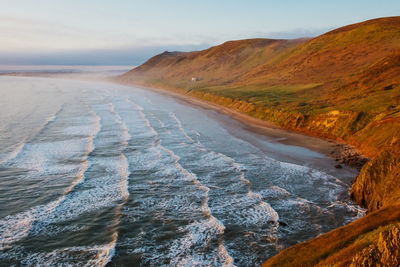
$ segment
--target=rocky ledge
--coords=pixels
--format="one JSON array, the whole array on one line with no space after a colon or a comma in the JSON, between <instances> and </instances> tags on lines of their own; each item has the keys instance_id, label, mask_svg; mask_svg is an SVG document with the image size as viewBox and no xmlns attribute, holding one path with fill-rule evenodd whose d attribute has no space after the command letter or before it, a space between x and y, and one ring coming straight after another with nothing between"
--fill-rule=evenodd
<instances>
[{"instance_id":1,"label":"rocky ledge","mask_svg":"<svg viewBox=\"0 0 400 267\"><path fill-rule=\"evenodd\" d=\"M340 143L336 145L337 149L336 150L331 152L331 156L337 161L337 165L334 167L341 168L341 164L353 167L360 171L362 168L370 159L361 154L358 150L351 146L347 144L344 144Z\"/></svg>"}]
</instances>

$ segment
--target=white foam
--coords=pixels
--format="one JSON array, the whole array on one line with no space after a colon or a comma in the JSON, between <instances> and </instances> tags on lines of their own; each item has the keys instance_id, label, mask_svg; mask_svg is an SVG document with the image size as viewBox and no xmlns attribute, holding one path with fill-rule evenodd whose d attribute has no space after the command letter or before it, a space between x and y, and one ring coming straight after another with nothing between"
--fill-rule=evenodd
<instances>
[{"instance_id":1,"label":"white foam","mask_svg":"<svg viewBox=\"0 0 400 267\"><path fill-rule=\"evenodd\" d=\"M0 165L8 163L8 162L13 160L24 150L26 142L28 142L27 139L25 139L18 145L14 148L14 150L4 156L0 155ZM62 112L63 108L63 104L55 113L49 115L49 117L45 119L44 123L42 125L39 130L39 131L43 129L48 125L53 122L56 121L57 117L58 114Z\"/></svg>"},{"instance_id":2,"label":"white foam","mask_svg":"<svg viewBox=\"0 0 400 267\"><path fill-rule=\"evenodd\" d=\"M159 123L162 129L163 129L168 133L166 134L171 134L171 132L166 126L164 122L163 122L152 113L150 113L150 116Z\"/></svg>"},{"instance_id":3,"label":"white foam","mask_svg":"<svg viewBox=\"0 0 400 267\"><path fill-rule=\"evenodd\" d=\"M110 261L114 254L117 237L118 236L114 235L113 240L109 243L102 245L90 246L70 247L62 249L57 249L50 252L33 253L25 256L21 261L22 265L35 266L86 266L90 267L92 266L101 267L106 265Z\"/></svg>"},{"instance_id":4,"label":"white foam","mask_svg":"<svg viewBox=\"0 0 400 267\"><path fill-rule=\"evenodd\" d=\"M143 112L143 108L137 105L132 100L128 101L133 104L136 108L149 130L157 140L154 145L162 152L169 154L169 156L160 158L161 161L165 160L172 159L172 164L166 164L159 172L160 177L172 176L177 178L176 174L180 174L185 181L190 181L197 186L199 191L203 192L204 198L202 206L200 207L202 211L208 219L206 222L197 223L185 229L191 229L188 235L180 242L176 243L175 241L173 246L172 244L170 255L174 260L176 257L176 253L180 254L188 252L192 246L191 244L198 242L199 240L206 241L211 238L215 238L216 234L220 235L223 234L224 228L223 224L211 215L211 211L208 205L209 196L208 196L209 188L200 183L196 175L190 172L179 163L180 159L173 151L161 145L161 143L157 131L153 128ZM178 196L172 196L172 198L160 205L168 209L180 207L179 211L183 212L181 208L188 210L188 214L195 209L191 204L186 202L189 199ZM190 258L186 257L180 262L172 262L172 265L181 265L193 264L193 254ZM222 244L220 244L219 252L221 253L225 252L223 259L226 261L232 262L232 258L228 254ZM205 227L212 233L206 237L202 236ZM195 232L199 227L203 230ZM204 246L205 242L201 245Z\"/></svg>"},{"instance_id":5,"label":"white foam","mask_svg":"<svg viewBox=\"0 0 400 267\"><path fill-rule=\"evenodd\" d=\"M241 255L238 240L228 242L226 247L223 241L225 226L232 223L239 226L243 229L268 224L270 229L264 230L267 237L272 240L276 237L279 215L265 200L274 194L285 197L281 204L306 209L314 206L313 199L309 200L302 198L294 188L286 187L284 183L307 181L303 187L320 183L330 190L320 192L327 194L334 190L329 199L336 199L338 192L344 188L343 184L331 177L302 166L275 161L265 162L266 177L271 173L277 172L277 180L283 181L268 190L253 190L251 182L246 178L252 167L241 164L227 153L219 153L206 148L200 141L198 133L187 132L174 112L167 113L171 121L162 121L152 113L147 111L129 99L116 103L114 94L101 98L106 101L112 99L113 103L96 103L91 106L102 118L98 117L98 132L101 128L100 119L106 132L97 140L98 148L110 146L115 156L101 157L85 158L85 153L81 154L82 162L79 170L74 169L82 178L76 179L66 192L66 196L48 205L38 207L10 218L4 226L11 230L7 233L0 232L0 237L4 236L7 243L4 247L21 238L28 232L52 235L61 231L83 231L77 224L60 227L51 224L75 218L106 207L122 205L129 195L128 189L139 191L134 208L126 206L126 217L131 221L140 220L141 212L146 216L153 211L158 217L169 213L176 217L192 218L191 223L180 228L176 240L161 247L147 247L133 248L143 243L132 243L131 253L141 253L149 260L153 257L162 264L166 258L171 259L170 265L179 266L233 266L232 255ZM118 233L115 233L115 241L107 244L74 247L27 255L23 263L29 265L73 265L76 259L77 265L103 266L112 258ZM62 133L69 135L87 135L87 151L94 151L94 136L91 131L93 122L85 126L67 126ZM47 156L54 158L53 154L39 153L37 160L24 160L27 166L31 163L32 169L41 174L49 165L48 173L57 173L50 166L55 163L48 160ZM129 167L136 172L146 171L145 177L133 177L141 181L128 184ZM28 151L34 148L21 146L21 151ZM343 203L335 203L326 210L339 206ZM194 162L185 162L187 154ZM68 166L60 172L66 172L73 166ZM259 234L256 230L253 238L259 238ZM19 157L15 156L10 159L16 162ZM197 173L195 164L202 169ZM143 181L148 175L152 180ZM90 167L94 174L90 174ZM76 187L77 183L83 187Z\"/></svg>"},{"instance_id":6,"label":"white foam","mask_svg":"<svg viewBox=\"0 0 400 267\"><path fill-rule=\"evenodd\" d=\"M128 197L127 186L127 162L125 157L121 153L120 157L101 159L94 161L91 160L91 165L100 165L106 169L108 173L104 173L101 177L89 180L85 179L85 185L91 189L70 192L44 220L48 223L52 223L65 221L106 207L113 206L116 202L124 200Z\"/></svg>"},{"instance_id":7,"label":"white foam","mask_svg":"<svg viewBox=\"0 0 400 267\"><path fill-rule=\"evenodd\" d=\"M31 230L34 222L40 220L46 220L51 213L59 204L63 202L67 195L71 192L74 187L84 179L84 172L88 169L87 157L93 150L93 139L99 130L99 126L94 128L91 136L86 144L75 145L69 153L64 151L65 148L71 149L71 142L64 141L38 144L34 145L29 145L23 152L19 153L17 158L10 163L18 167L37 171L39 176L44 175L70 171L75 170L75 179L69 187L65 191L63 195L56 200L44 205L37 206L26 211L5 217L0 220L0 239L2 240L0 250L8 248L10 244L22 239L26 237ZM80 151L82 147L86 148L86 155L80 166L77 167L72 165L68 166L64 164L62 168L54 167L56 163L53 157L59 157L67 155L71 157L75 155L76 151ZM54 149L59 153L52 151L58 144L58 149ZM80 142L85 139L78 139ZM33 156L38 153L37 157Z\"/></svg>"},{"instance_id":8,"label":"white foam","mask_svg":"<svg viewBox=\"0 0 400 267\"><path fill-rule=\"evenodd\" d=\"M91 136L93 132L93 127L98 128L101 126L97 125L92 125L88 124L90 125L69 126L64 128L62 132L65 134L70 135L78 135L87 136ZM96 122L95 122L96 124L98 123Z\"/></svg>"},{"instance_id":9,"label":"white foam","mask_svg":"<svg viewBox=\"0 0 400 267\"><path fill-rule=\"evenodd\" d=\"M81 180L89 189L70 193L63 198L52 213L46 218L46 221L52 223L62 221L80 216L80 215L107 207L118 201L121 201L127 198L129 194L127 189L128 177L128 162L124 154L121 152L118 156L103 158L88 158L89 165L93 168L99 168L103 171L99 177L88 179L86 172L85 175L85 179ZM126 126L120 121L120 117L111 109L110 111L114 114L116 123L120 123L122 129L121 142L126 145L130 137ZM92 142L92 148L89 154L95 149L95 145ZM108 141L113 143L113 139ZM84 170L87 171L88 167Z\"/></svg>"},{"instance_id":10,"label":"white foam","mask_svg":"<svg viewBox=\"0 0 400 267\"><path fill-rule=\"evenodd\" d=\"M244 173L245 167L226 155L212 151L207 152L209 153L203 155L201 163L205 167L215 171L210 173L207 177L208 181L212 182L219 178L214 178L222 168L223 171L232 173L233 177L237 177L237 181L231 181L228 186L226 186L222 192L228 193L229 191L242 193L235 195L228 194L222 201L215 201L221 205L213 207L213 211L221 213L226 213L230 219L235 221L235 223L249 226L255 224L268 223L272 221L277 222L279 219L279 215L269 204L265 202L260 194L254 193L251 189L251 183L245 178Z\"/></svg>"},{"instance_id":11,"label":"white foam","mask_svg":"<svg viewBox=\"0 0 400 267\"><path fill-rule=\"evenodd\" d=\"M27 236L30 230L35 219L44 216L50 212L58 203L58 201L54 201L46 205L42 205L20 213L14 215L10 215L0 220L0 241L1 239L0 247L0 251L9 248L12 243L22 239Z\"/></svg>"},{"instance_id":12,"label":"white foam","mask_svg":"<svg viewBox=\"0 0 400 267\"><path fill-rule=\"evenodd\" d=\"M219 242L219 236L223 235L224 231L224 226L213 217L212 217L203 221L195 222L178 230L186 234L182 238L175 240L169 248L169 252L167 257L171 259L170 266L214 266L218 265L223 266L233 266L233 259L228 253L223 243L219 243L218 247L214 248L211 247L213 241L215 243ZM207 247L212 251L204 255L203 251Z\"/></svg>"},{"instance_id":13,"label":"white foam","mask_svg":"<svg viewBox=\"0 0 400 267\"><path fill-rule=\"evenodd\" d=\"M302 220L305 213L308 214L317 212L322 216L330 213L311 201L294 195L290 193L284 189L277 186L271 186L271 187L261 191L260 193L268 198L272 198L276 201L280 211L285 211L289 213L294 217L297 217L296 220ZM300 225L297 229L301 229ZM300 214L297 216L294 214Z\"/></svg>"},{"instance_id":14,"label":"white foam","mask_svg":"<svg viewBox=\"0 0 400 267\"><path fill-rule=\"evenodd\" d=\"M55 121L56 121L57 117L63 110L64 105L65 104L61 105L59 109L54 113L52 114L47 118L46 119L41 128L42 129L44 128L51 123Z\"/></svg>"},{"instance_id":15,"label":"white foam","mask_svg":"<svg viewBox=\"0 0 400 267\"><path fill-rule=\"evenodd\" d=\"M338 207L339 208L344 209L356 214L355 218L353 217L351 217L347 219L346 220L347 223L352 221L356 218L359 218L364 217L367 211L366 209L360 207L353 204L350 204L346 202L340 201L336 201L327 207L328 211L329 209Z\"/></svg>"},{"instance_id":16,"label":"white foam","mask_svg":"<svg viewBox=\"0 0 400 267\"><path fill-rule=\"evenodd\" d=\"M227 217L230 222L234 221L236 224L249 226L254 225L266 224L272 221L277 222L279 218L278 214L268 203L264 202L262 196L253 192L250 187L251 183L244 176L244 171L246 171L246 167L236 162L231 158L221 153L210 151L187 135L179 120L173 112L168 114L176 123L178 129L189 142L188 146L193 145L196 152L200 153L200 165L212 172L207 178L207 182L201 181L196 177L197 182L207 189L207 199L210 188L215 189L215 182L219 179L212 174L213 169L217 172L221 170L233 172L238 179L237 181L231 181L225 190L220 190L227 195L220 196L221 200L213 200L212 212ZM242 191L246 194L232 195L226 194L230 189L234 192ZM175 154L171 155L177 157ZM220 189L223 187L216 187Z\"/></svg>"},{"instance_id":17,"label":"white foam","mask_svg":"<svg viewBox=\"0 0 400 267\"><path fill-rule=\"evenodd\" d=\"M122 136L123 140L122 144L127 145L128 143L128 141L131 137L129 133L129 130L125 123L122 120L119 114L115 111L114 106L112 103L108 103L110 107L110 111L116 116L116 122L121 125L121 127L123 130Z\"/></svg>"},{"instance_id":18,"label":"white foam","mask_svg":"<svg viewBox=\"0 0 400 267\"><path fill-rule=\"evenodd\" d=\"M159 134L161 140L166 139L173 150L178 149L180 155L189 155L197 164L188 163L192 166L198 165L208 172L207 176L197 178L201 184L210 189L222 192L216 194L211 205L213 216L224 218L222 223L233 223L247 227L273 222L272 228L277 228L279 216L269 203L262 201L271 197L263 191L264 199L259 192L253 192L250 181L246 179L245 172L248 171L246 166L237 162L232 158L222 153L207 150L201 143L196 132L193 138L189 136L174 113L168 113L170 118L175 121L175 125L168 124L169 136L164 136L162 130ZM275 203L280 209L284 206L296 209L301 212L330 216L330 211L320 207L320 200L336 201L340 194L349 187L338 178L308 167L290 163L282 162L264 156L262 159L267 178L270 174L273 178L266 183L278 181L277 185L281 186L280 194L286 195L281 203ZM149 114L152 121L157 122L162 128L166 126L153 114ZM305 193L309 191L311 187L319 191L309 199ZM225 184L218 183L218 179L230 176L231 180ZM296 225L297 221L291 225L290 230ZM272 229L269 238L275 233ZM304 222L299 218L299 223Z\"/></svg>"},{"instance_id":19,"label":"white foam","mask_svg":"<svg viewBox=\"0 0 400 267\"><path fill-rule=\"evenodd\" d=\"M36 208L26 212L11 216L5 220L0 221L1 230L7 229L6 231L0 232L2 240L7 240L2 245L1 249L7 248L9 244L25 237L28 233L37 234L53 235L63 231L82 231L82 227L77 224L75 228L71 225L57 227L52 224L72 219L89 212L101 209L105 207L114 206L116 202L120 202L119 207L122 208L122 201L126 201L129 195L128 188L128 161L124 154L120 152L120 155L115 157L101 158L88 158L86 166L82 173L82 179L70 187L64 196L53 202ZM118 233L115 231L111 242L103 245L75 247L54 250L50 252L33 253L23 256L21 263L32 266L55 265L65 264L75 266L105 266L114 255ZM89 164L91 167L100 166L107 171L94 179L89 177L83 178L84 174L88 169ZM130 137L119 116L115 112L115 122L120 123L123 134L121 142L127 144ZM89 189L85 190L71 191L78 183L84 183ZM91 148L88 155L93 151L94 145L92 139Z\"/></svg>"},{"instance_id":20,"label":"white foam","mask_svg":"<svg viewBox=\"0 0 400 267\"><path fill-rule=\"evenodd\" d=\"M195 141L189 136L188 135L184 129L181 122L177 117L175 113L171 112L170 111L169 115L172 119L176 121L178 128L182 133L186 139L193 143L195 143Z\"/></svg>"},{"instance_id":21,"label":"white foam","mask_svg":"<svg viewBox=\"0 0 400 267\"><path fill-rule=\"evenodd\" d=\"M63 164L58 163L66 159L82 159L86 151L85 149L88 145L89 140L86 137L81 139L57 141L53 142L29 143L25 144L22 150L14 159L7 162L9 166L21 168L37 172L39 176L64 173L72 172L76 167L75 165L63 163Z\"/></svg>"}]
</instances>

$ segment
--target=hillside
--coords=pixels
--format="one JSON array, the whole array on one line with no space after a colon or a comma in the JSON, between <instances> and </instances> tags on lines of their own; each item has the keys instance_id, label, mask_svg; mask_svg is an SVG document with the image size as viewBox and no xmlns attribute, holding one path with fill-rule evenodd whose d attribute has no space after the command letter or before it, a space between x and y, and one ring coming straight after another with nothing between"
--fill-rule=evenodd
<instances>
[{"instance_id":1,"label":"hillside","mask_svg":"<svg viewBox=\"0 0 400 267\"><path fill-rule=\"evenodd\" d=\"M392 206L370 214L343 227L337 229L313 239L293 246L285 250L273 257L263 264L263 267L276 266L286 266L290 267L295 266L330 266L345 267L349 266L353 267L364 266L399 266L400 262L400 206Z\"/></svg>"},{"instance_id":2,"label":"hillside","mask_svg":"<svg viewBox=\"0 0 400 267\"><path fill-rule=\"evenodd\" d=\"M120 77L120 81L170 89L220 104L258 118L272 122L280 126L318 136L344 140L360 148L369 156L374 156L381 147L391 143L389 136L382 139L382 133L375 134L367 130L372 125L379 124L383 130L390 121L390 128L398 130L400 95L399 59L400 55L400 16L367 21L337 29L312 39L282 40L260 39L233 41L202 51L186 53L176 52L165 52L152 58L142 65ZM196 77L200 81L193 82L191 77ZM370 142L365 145L367 138Z\"/></svg>"},{"instance_id":3,"label":"hillside","mask_svg":"<svg viewBox=\"0 0 400 267\"><path fill-rule=\"evenodd\" d=\"M282 53L273 60L266 63L241 78L239 82L248 83L261 83L265 82L269 83L273 82L278 84L287 83L293 84L298 83L312 82L323 83L341 78L350 74L359 72L372 63L387 55L394 50L399 48L400 44L400 19L396 17L372 20L343 27L329 32Z\"/></svg>"},{"instance_id":4,"label":"hillside","mask_svg":"<svg viewBox=\"0 0 400 267\"><path fill-rule=\"evenodd\" d=\"M372 20L343 27L312 39L280 40L259 39L232 41L202 51L186 53L176 52L165 52L152 58L145 63L120 77L121 82L132 83L164 88L187 94L220 104L258 118L272 122L282 127L318 136L344 140L358 147L368 156L374 156L382 147L391 143L391 138L399 132L400 82L400 17L392 17ZM193 82L191 77L197 77L199 81Z\"/></svg>"},{"instance_id":5,"label":"hillside","mask_svg":"<svg viewBox=\"0 0 400 267\"><path fill-rule=\"evenodd\" d=\"M258 39L227 42L206 50L188 53L174 52L166 52L152 58L145 63L118 78L119 82L166 89L212 102L274 124L281 127L311 135L344 141L354 146L371 159L362 169L359 176L355 178L351 192L352 199L372 212L378 213L400 204L400 187L396 186L400 181L400 145L400 17L389 17L371 20L343 27L311 39L283 40ZM372 245L380 235L372 235L378 227L389 227L389 223L383 221L370 227L367 232L360 232L353 237L352 241L370 234ZM294 250L287 249L276 257L283 259ZM391 222L398 226L400 216L396 215ZM318 261L328 256L325 252ZM305 245L302 249L313 249ZM196 81L192 81L192 77L197 77ZM337 246L335 253L341 250ZM336 240L328 239L333 244Z\"/></svg>"},{"instance_id":6,"label":"hillside","mask_svg":"<svg viewBox=\"0 0 400 267\"><path fill-rule=\"evenodd\" d=\"M191 52L186 53L182 52L165 52L150 59L144 64L138 67L124 75L124 79L129 80L139 78L139 79L154 83L161 81L184 89L191 85L191 78L195 76L200 78L199 84L210 86L211 85L229 84L251 70L271 59L277 54L287 50L304 41L303 39L293 40L248 39L250 40L229 41L221 45L213 47L203 51Z\"/></svg>"}]
</instances>

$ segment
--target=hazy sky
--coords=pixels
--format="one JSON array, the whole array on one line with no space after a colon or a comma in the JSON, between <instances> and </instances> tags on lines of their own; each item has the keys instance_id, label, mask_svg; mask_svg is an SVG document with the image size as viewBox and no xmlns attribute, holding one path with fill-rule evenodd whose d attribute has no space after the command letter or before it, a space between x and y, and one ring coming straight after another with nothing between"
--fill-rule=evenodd
<instances>
[{"instance_id":1,"label":"hazy sky","mask_svg":"<svg viewBox=\"0 0 400 267\"><path fill-rule=\"evenodd\" d=\"M400 0L394 0L335 0L328 1L320 0L245 0L241 1L237 0L144 0L140 1L132 0L0 0L0 64L122 64L137 65L153 54L168 50L192 50L201 49L221 43L227 40L260 37L271 38L293 38L318 35L334 28L373 18L400 15Z\"/></svg>"}]
</instances>

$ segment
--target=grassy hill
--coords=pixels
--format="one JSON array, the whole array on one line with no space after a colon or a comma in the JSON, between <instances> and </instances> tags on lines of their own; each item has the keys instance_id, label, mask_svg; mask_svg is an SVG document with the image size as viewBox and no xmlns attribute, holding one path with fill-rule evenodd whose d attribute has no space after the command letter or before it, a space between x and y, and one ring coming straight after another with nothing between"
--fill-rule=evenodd
<instances>
[{"instance_id":1,"label":"grassy hill","mask_svg":"<svg viewBox=\"0 0 400 267\"><path fill-rule=\"evenodd\" d=\"M164 88L187 94L220 104L258 118L266 120L286 128L314 135L344 140L360 148L367 155L374 156L382 147L391 143L398 130L400 99L400 16L377 19L342 27L312 39L280 40L258 39L232 41L201 51L185 53L179 52L165 52L152 58L142 65L120 77L120 81ZM376 128L386 129L382 133L369 130L373 125L380 125ZM197 77L200 81L193 82L191 77Z\"/></svg>"},{"instance_id":2,"label":"grassy hill","mask_svg":"<svg viewBox=\"0 0 400 267\"><path fill-rule=\"evenodd\" d=\"M145 63L122 76L120 80L126 83L133 83L165 88L197 97L220 104L258 118L272 122L280 126L314 135L344 140L362 149L365 154L373 157L383 146L392 143L389 137L382 138L382 133L375 134L363 129L376 124L386 128L386 123L399 120L400 94L399 60L400 54L400 17L392 17L372 20L337 29L312 39L282 40L258 39L232 41L201 51L185 53L179 52L165 52L152 58ZM200 81L193 82L191 77L196 77ZM395 131L400 129L394 125ZM365 140L369 140L367 146Z\"/></svg>"},{"instance_id":3,"label":"grassy hill","mask_svg":"<svg viewBox=\"0 0 400 267\"><path fill-rule=\"evenodd\" d=\"M390 17L366 21L337 29L311 39L281 40L259 39L232 41L201 51L185 53L179 52L165 52L150 59L142 65L119 77L118 82L162 88L206 100L272 123L284 128L316 136L344 141L355 146L372 159L355 179L352 187L351 196L357 203L375 212L400 204L400 187L396 186L400 180L400 17ZM398 215L392 222L400 222ZM385 227L384 223L374 226ZM192 81L192 77L196 77L198 81ZM284 251L280 255L287 256Z\"/></svg>"},{"instance_id":4,"label":"grassy hill","mask_svg":"<svg viewBox=\"0 0 400 267\"><path fill-rule=\"evenodd\" d=\"M199 77L200 81L196 85L196 87L229 84L254 68L273 58L276 54L293 47L305 40L281 40L259 39L248 39L250 40L229 41L221 45L213 47L203 51L185 53L181 52L165 52L150 59L144 64L138 67L124 75L124 79L138 78L151 83L166 82L171 85L184 89L192 88L191 77Z\"/></svg>"}]
</instances>

